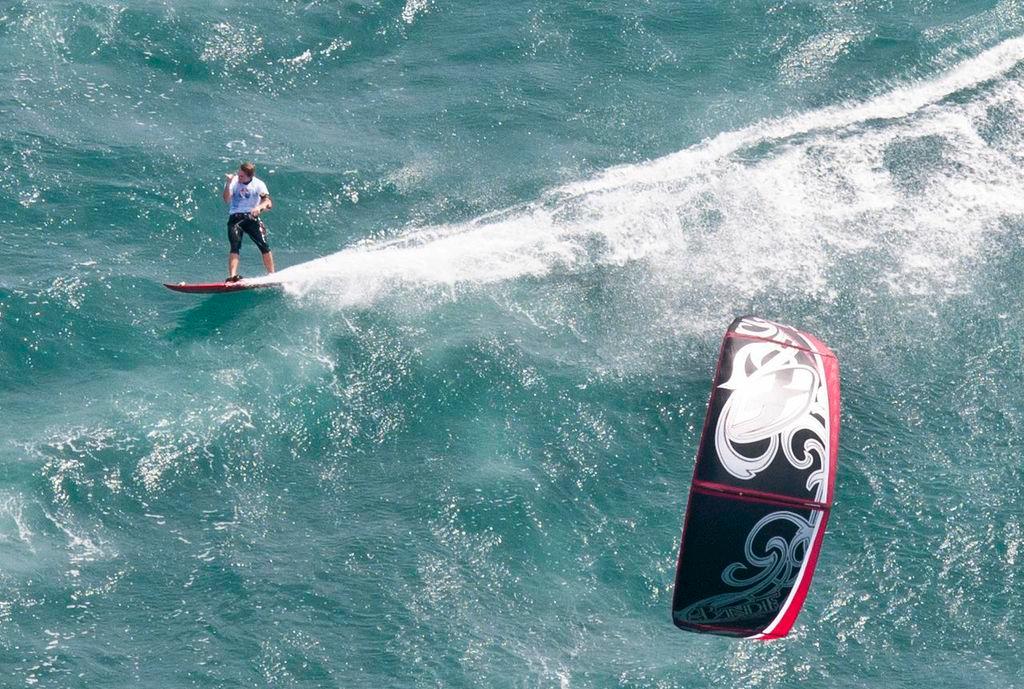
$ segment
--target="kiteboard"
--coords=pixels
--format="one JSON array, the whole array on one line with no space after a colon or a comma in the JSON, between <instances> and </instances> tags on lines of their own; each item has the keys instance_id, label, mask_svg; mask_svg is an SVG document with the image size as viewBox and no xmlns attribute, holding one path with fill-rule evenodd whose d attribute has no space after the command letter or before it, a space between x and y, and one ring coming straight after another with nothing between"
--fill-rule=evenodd
<instances>
[{"instance_id":1,"label":"kiteboard","mask_svg":"<svg viewBox=\"0 0 1024 689\"><path fill-rule=\"evenodd\" d=\"M268 288L279 288L283 285L278 282L256 282L243 279L236 282L192 283L181 282L177 283L163 283L166 288L177 292L199 294L210 294L234 292Z\"/></svg>"},{"instance_id":2,"label":"kiteboard","mask_svg":"<svg viewBox=\"0 0 1024 689\"><path fill-rule=\"evenodd\" d=\"M698 450L680 547L672 607L673 620L681 629L737 637L764 639L782 638L790 631L808 593L833 501L840 419L839 367L834 353L813 335L782 324L746 315L733 321L723 340L704 427Z\"/></svg>"}]
</instances>

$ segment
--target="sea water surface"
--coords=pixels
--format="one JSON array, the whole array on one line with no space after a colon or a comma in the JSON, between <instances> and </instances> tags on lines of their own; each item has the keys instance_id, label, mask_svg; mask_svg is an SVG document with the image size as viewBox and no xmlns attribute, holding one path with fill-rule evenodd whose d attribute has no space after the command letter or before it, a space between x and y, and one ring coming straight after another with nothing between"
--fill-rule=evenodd
<instances>
[{"instance_id":1,"label":"sea water surface","mask_svg":"<svg viewBox=\"0 0 1024 689\"><path fill-rule=\"evenodd\" d=\"M0 21L0 687L1024 687L1024 393L1021 264L1024 259L1024 4L1018 0L520 1L376 0L2 0ZM843 408L836 500L812 589L792 635L759 644L683 632L672 627L669 610L680 527L719 339L733 317L748 312L813 331L834 349L842 364ZM170 293L161 282L220 280L226 269L222 175L251 158L276 201L266 220L286 290L203 297ZM245 244L242 273L261 273L256 248Z\"/></svg>"}]
</instances>

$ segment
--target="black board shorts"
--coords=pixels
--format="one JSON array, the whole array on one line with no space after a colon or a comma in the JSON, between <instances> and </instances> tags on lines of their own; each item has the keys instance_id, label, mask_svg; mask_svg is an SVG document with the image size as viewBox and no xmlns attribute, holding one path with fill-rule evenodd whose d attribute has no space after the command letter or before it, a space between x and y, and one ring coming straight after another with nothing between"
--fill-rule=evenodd
<instances>
[{"instance_id":1,"label":"black board shorts","mask_svg":"<svg viewBox=\"0 0 1024 689\"><path fill-rule=\"evenodd\" d=\"M247 213L237 213L229 216L227 227L231 253L239 254L241 246L243 233L248 234L263 255L271 252L266 238L266 229L261 219L252 217Z\"/></svg>"}]
</instances>

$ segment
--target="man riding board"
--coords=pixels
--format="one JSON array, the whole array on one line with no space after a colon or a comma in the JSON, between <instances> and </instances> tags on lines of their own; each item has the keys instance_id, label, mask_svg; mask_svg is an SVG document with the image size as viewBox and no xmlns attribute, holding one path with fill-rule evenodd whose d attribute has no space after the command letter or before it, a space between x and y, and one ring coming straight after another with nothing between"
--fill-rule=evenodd
<instances>
[{"instance_id":1,"label":"man riding board","mask_svg":"<svg viewBox=\"0 0 1024 689\"><path fill-rule=\"evenodd\" d=\"M228 237L230 245L229 262L229 275L225 282L236 282L243 277L238 274L239 256L243 233L248 235L260 250L264 265L268 273L273 273L275 269L272 255L266 237L266 229L260 217L263 212L271 209L273 205L267 187L264 182L255 176L255 165L250 162L243 162L236 173L227 173L222 196L225 203L229 204Z\"/></svg>"}]
</instances>

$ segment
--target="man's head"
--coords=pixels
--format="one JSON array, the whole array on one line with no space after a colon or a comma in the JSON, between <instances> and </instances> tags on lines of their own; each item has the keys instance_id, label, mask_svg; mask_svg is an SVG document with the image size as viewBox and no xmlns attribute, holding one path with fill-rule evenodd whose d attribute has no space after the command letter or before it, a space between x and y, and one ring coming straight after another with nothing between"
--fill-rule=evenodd
<instances>
[{"instance_id":1,"label":"man's head","mask_svg":"<svg viewBox=\"0 0 1024 689\"><path fill-rule=\"evenodd\" d=\"M239 181L243 183L247 183L251 181L255 172L255 165L251 162L245 161L239 167L238 173Z\"/></svg>"}]
</instances>

